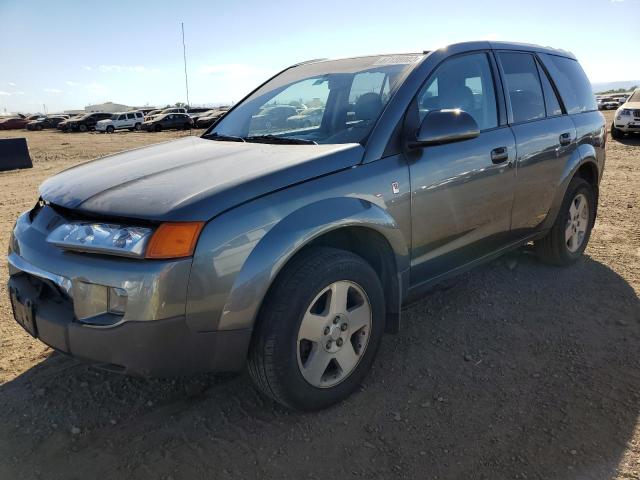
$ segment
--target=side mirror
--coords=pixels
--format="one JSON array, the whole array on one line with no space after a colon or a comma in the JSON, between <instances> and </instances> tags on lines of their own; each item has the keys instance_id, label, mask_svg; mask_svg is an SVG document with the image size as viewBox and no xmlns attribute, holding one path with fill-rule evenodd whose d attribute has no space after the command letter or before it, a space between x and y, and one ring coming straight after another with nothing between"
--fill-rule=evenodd
<instances>
[{"instance_id":1,"label":"side mirror","mask_svg":"<svg viewBox=\"0 0 640 480\"><path fill-rule=\"evenodd\" d=\"M417 147L449 143L465 140L478 137L480 132L477 124L471 115L463 110L457 109L445 109L443 110L436 110L428 112L424 118L417 133L415 141L410 142L410 146Z\"/></svg>"}]
</instances>

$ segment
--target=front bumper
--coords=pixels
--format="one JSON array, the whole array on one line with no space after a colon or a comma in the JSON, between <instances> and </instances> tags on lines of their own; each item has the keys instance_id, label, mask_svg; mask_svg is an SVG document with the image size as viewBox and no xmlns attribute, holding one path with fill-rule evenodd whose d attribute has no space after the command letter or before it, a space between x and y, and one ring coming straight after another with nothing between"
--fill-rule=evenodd
<instances>
[{"instance_id":1,"label":"front bumper","mask_svg":"<svg viewBox=\"0 0 640 480\"><path fill-rule=\"evenodd\" d=\"M201 371L236 371L243 368L251 336L251 330L213 331L197 331L185 318L187 287L192 259L169 261L150 261L66 252L46 242L47 232L58 224L60 215L49 206L45 206L32 221L29 214L21 215L16 224L9 248L9 291L16 319L29 333L60 352L101 364L126 373L148 376L177 375ZM104 287L122 288L128 293L125 316L99 312L101 304L93 293ZM26 309L30 312L30 322L23 321ZM95 316L85 314L96 307Z\"/></svg>"},{"instance_id":2,"label":"front bumper","mask_svg":"<svg viewBox=\"0 0 640 480\"><path fill-rule=\"evenodd\" d=\"M74 357L96 363L100 366L123 373L144 376L170 376L205 371L236 371L243 368L245 351L252 333L247 330L224 331L200 333L193 332L187 325L184 316L150 322L126 322L112 328L100 328L84 325L74 320L72 302L51 292L37 299L33 327L25 330L56 350ZM13 274L9 282L10 294L27 291L33 284L33 278L26 274Z\"/></svg>"}]
</instances>

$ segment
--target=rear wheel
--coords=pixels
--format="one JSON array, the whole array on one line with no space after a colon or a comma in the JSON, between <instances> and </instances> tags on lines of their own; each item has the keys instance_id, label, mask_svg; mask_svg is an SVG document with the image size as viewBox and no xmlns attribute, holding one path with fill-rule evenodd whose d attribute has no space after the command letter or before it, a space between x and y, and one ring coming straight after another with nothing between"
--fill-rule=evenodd
<instances>
[{"instance_id":1,"label":"rear wheel","mask_svg":"<svg viewBox=\"0 0 640 480\"><path fill-rule=\"evenodd\" d=\"M191 124L189 123L185 123L183 127L184 130L188 130L191 129Z\"/></svg>"},{"instance_id":2,"label":"rear wheel","mask_svg":"<svg viewBox=\"0 0 640 480\"><path fill-rule=\"evenodd\" d=\"M285 406L298 410L307 411L322 409L346 398L358 387L372 365L384 328L384 294L377 274L362 258L349 252L331 248L320 247L310 249L300 254L286 267L269 293L258 319L248 359L249 372L257 385L264 393Z\"/></svg>"},{"instance_id":3,"label":"rear wheel","mask_svg":"<svg viewBox=\"0 0 640 480\"><path fill-rule=\"evenodd\" d=\"M156 124L154 127L154 131L156 132L160 132L162 130L162 126L160 124Z\"/></svg>"},{"instance_id":4,"label":"rear wheel","mask_svg":"<svg viewBox=\"0 0 640 480\"><path fill-rule=\"evenodd\" d=\"M534 242L536 254L545 263L560 266L566 266L575 262L582 254L586 248L595 219L595 193L591 185L582 178L576 177L570 183L561 207L555 222L548 234L543 238Z\"/></svg>"},{"instance_id":5,"label":"rear wheel","mask_svg":"<svg viewBox=\"0 0 640 480\"><path fill-rule=\"evenodd\" d=\"M141 123L136 123L134 129L134 130L138 131L141 130Z\"/></svg>"},{"instance_id":6,"label":"rear wheel","mask_svg":"<svg viewBox=\"0 0 640 480\"><path fill-rule=\"evenodd\" d=\"M611 137L614 139L621 139L623 136L624 138L624 132L623 132L615 127L613 123L612 122L611 129Z\"/></svg>"},{"instance_id":7,"label":"rear wheel","mask_svg":"<svg viewBox=\"0 0 640 480\"><path fill-rule=\"evenodd\" d=\"M86 132L88 129L86 125L84 124L80 124L78 128L80 132Z\"/></svg>"}]
</instances>

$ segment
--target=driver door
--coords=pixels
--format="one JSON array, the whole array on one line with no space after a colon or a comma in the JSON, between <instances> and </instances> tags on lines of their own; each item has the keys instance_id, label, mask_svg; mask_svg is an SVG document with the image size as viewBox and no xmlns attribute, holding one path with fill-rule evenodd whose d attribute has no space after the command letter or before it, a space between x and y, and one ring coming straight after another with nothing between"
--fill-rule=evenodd
<instances>
[{"instance_id":1,"label":"driver door","mask_svg":"<svg viewBox=\"0 0 640 480\"><path fill-rule=\"evenodd\" d=\"M479 126L480 134L476 138L407 150L406 154L411 176L412 245L411 260L411 285L416 286L461 267L494 251L509 242L511 216L516 178L514 165L516 154L514 135L505 121L500 121L496 89L496 72L492 57L488 52L477 52L451 58L442 63L423 86L412 106L417 126L429 111L460 108L470 114Z\"/></svg>"}]
</instances>

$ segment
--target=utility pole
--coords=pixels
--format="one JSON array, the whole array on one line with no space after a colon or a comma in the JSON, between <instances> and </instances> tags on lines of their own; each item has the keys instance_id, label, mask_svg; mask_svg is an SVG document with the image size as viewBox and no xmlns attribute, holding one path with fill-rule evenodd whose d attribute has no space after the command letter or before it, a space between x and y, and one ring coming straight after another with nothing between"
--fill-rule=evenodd
<instances>
[{"instance_id":1,"label":"utility pole","mask_svg":"<svg viewBox=\"0 0 640 480\"><path fill-rule=\"evenodd\" d=\"M183 51L184 67L185 79L186 95L186 99L187 107L191 106L190 105L189 98L189 94L188 79L187 72L186 49L185 43L184 28L184 24L185 23L181 22L182 33Z\"/></svg>"}]
</instances>

